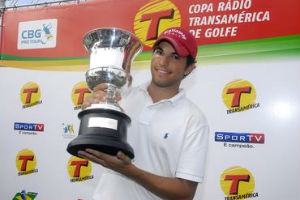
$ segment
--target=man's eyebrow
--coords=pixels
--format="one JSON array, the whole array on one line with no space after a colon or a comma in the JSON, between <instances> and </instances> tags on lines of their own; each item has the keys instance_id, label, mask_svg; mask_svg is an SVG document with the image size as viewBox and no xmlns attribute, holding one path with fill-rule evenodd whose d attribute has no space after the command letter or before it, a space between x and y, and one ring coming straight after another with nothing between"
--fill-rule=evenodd
<instances>
[{"instance_id":1,"label":"man's eyebrow","mask_svg":"<svg viewBox=\"0 0 300 200\"><path fill-rule=\"evenodd\" d=\"M177 52L175 51L171 54L174 55L179 56Z\"/></svg>"},{"instance_id":2,"label":"man's eyebrow","mask_svg":"<svg viewBox=\"0 0 300 200\"><path fill-rule=\"evenodd\" d=\"M163 50L162 47L158 46L157 45L155 49Z\"/></svg>"},{"instance_id":3,"label":"man's eyebrow","mask_svg":"<svg viewBox=\"0 0 300 200\"><path fill-rule=\"evenodd\" d=\"M165 50L162 48L164 47L158 46L153 50L158 49L164 52ZM170 54L179 56L175 50L174 52L170 52Z\"/></svg>"}]
</instances>

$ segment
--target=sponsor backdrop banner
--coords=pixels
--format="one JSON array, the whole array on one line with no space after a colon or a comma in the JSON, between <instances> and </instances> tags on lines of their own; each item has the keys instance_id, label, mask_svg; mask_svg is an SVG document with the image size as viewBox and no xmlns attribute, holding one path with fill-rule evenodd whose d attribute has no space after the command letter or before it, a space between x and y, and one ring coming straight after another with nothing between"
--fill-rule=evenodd
<instances>
[{"instance_id":1,"label":"sponsor backdrop banner","mask_svg":"<svg viewBox=\"0 0 300 200\"><path fill-rule=\"evenodd\" d=\"M116 0L94 0L81 3L71 3L64 5L35 8L8 10L4 12L1 32L0 89L2 93L0 118L1 132L0 146L2 162L1 175L0 199L42 199L89 200L104 168L89 161L72 156L66 152L66 145L77 136L79 124L78 113L85 98L90 94L85 82L84 73L88 68L88 56L82 44L82 39L86 32L99 27L118 27L131 31L143 42L144 50L136 59L132 66L133 86L151 79L149 70L151 55L151 47L161 32L170 27L185 27L197 38L198 46L197 68L183 81L182 86L191 100L197 104L207 117L210 125L209 149L204 183L199 185L195 199L208 200L254 199L261 200L300 200L299 147L300 57L300 26L298 20L300 16L300 2L295 0L280 1L238 0L207 1L153 0L128 1Z\"/></svg>"}]
</instances>

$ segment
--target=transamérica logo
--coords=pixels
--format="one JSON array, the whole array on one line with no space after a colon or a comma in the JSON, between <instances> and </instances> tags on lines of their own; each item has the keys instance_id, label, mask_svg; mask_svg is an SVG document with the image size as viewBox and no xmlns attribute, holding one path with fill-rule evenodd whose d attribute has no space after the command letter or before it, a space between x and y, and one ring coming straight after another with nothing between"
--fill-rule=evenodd
<instances>
[{"instance_id":1,"label":"transam\u00e9rica logo","mask_svg":"<svg viewBox=\"0 0 300 200\"><path fill-rule=\"evenodd\" d=\"M48 48L52 48L56 47L57 29L57 19L47 19L45 20L41 20L31 21L21 22L19 23L18 32L18 49L33 49Z\"/></svg>"},{"instance_id":2,"label":"transam\u00e9rica logo","mask_svg":"<svg viewBox=\"0 0 300 200\"><path fill-rule=\"evenodd\" d=\"M157 38L160 33L169 28L174 27L181 27L181 15L178 8L169 0L151 0L150 2L140 8L135 17L134 22L134 31L136 36L141 40L143 44L147 46L152 47Z\"/></svg>"},{"instance_id":3,"label":"transam\u00e9rica logo","mask_svg":"<svg viewBox=\"0 0 300 200\"><path fill-rule=\"evenodd\" d=\"M238 199L241 200L249 198L253 198L258 197L258 193L254 192L255 186L255 182L254 178L252 174L248 169L240 167L241 166L233 166L223 171L220 178L220 182L221 188L225 195L226 195L225 200L234 200Z\"/></svg>"},{"instance_id":4,"label":"transam\u00e9rica logo","mask_svg":"<svg viewBox=\"0 0 300 200\"><path fill-rule=\"evenodd\" d=\"M41 91L37 83L33 82L29 82L25 84L24 84L22 88L21 87L20 95L21 101L23 106L21 107L26 108L31 107L42 103L41 96Z\"/></svg>"},{"instance_id":5,"label":"transam\u00e9rica logo","mask_svg":"<svg viewBox=\"0 0 300 200\"><path fill-rule=\"evenodd\" d=\"M89 179L93 179L93 175L91 175L91 170L92 170L91 166L91 162L85 159L73 156L69 159L67 167L69 175L71 179L70 178L70 182L77 182L84 181Z\"/></svg>"},{"instance_id":6,"label":"transam\u00e9rica logo","mask_svg":"<svg viewBox=\"0 0 300 200\"><path fill-rule=\"evenodd\" d=\"M34 153L34 152L29 149L24 149L20 151L19 151L16 157L16 167L18 171L18 175L20 176L22 175L26 175L38 172L38 169L36 169L37 161L36 162L36 157Z\"/></svg>"},{"instance_id":7,"label":"transam\u00e9rica logo","mask_svg":"<svg viewBox=\"0 0 300 200\"><path fill-rule=\"evenodd\" d=\"M14 130L20 131L19 132L19 134L36 135L37 135L37 132L44 132L44 126L45 128L44 124L40 123L29 123L15 122L14 125Z\"/></svg>"},{"instance_id":8,"label":"transam\u00e9rica logo","mask_svg":"<svg viewBox=\"0 0 300 200\"><path fill-rule=\"evenodd\" d=\"M13 198L13 200L34 200L38 193L32 192L26 192L25 190L21 190L23 191L17 193Z\"/></svg>"},{"instance_id":9,"label":"transam\u00e9rica logo","mask_svg":"<svg viewBox=\"0 0 300 200\"><path fill-rule=\"evenodd\" d=\"M81 108L85 98L90 94L90 92L88 88L87 83L84 81L82 81L78 83L74 85L74 86L71 93L71 98L74 106L74 110L82 109Z\"/></svg>"},{"instance_id":10,"label":"transam\u00e9rica logo","mask_svg":"<svg viewBox=\"0 0 300 200\"><path fill-rule=\"evenodd\" d=\"M240 79L238 79L229 83L224 87L222 95L224 104L225 104L228 109L227 114L235 113L236 112L240 112L259 107L261 105L258 103L256 103L256 91L254 87L249 81Z\"/></svg>"},{"instance_id":11,"label":"transam\u00e9rica logo","mask_svg":"<svg viewBox=\"0 0 300 200\"><path fill-rule=\"evenodd\" d=\"M264 144L265 140L265 134L261 133L244 133L224 132L215 132L215 141L218 142L223 142L224 146L224 147L243 148L253 148L255 147L254 144Z\"/></svg>"}]
</instances>

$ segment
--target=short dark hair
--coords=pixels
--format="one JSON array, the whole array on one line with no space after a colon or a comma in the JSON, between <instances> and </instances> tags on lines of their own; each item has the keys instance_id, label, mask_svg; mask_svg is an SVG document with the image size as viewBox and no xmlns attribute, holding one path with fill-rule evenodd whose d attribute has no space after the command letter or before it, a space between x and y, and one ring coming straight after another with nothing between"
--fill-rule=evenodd
<instances>
[{"instance_id":1,"label":"short dark hair","mask_svg":"<svg viewBox=\"0 0 300 200\"><path fill-rule=\"evenodd\" d=\"M187 58L186 68L191 65L196 63L196 60L190 55L188 55Z\"/></svg>"}]
</instances>

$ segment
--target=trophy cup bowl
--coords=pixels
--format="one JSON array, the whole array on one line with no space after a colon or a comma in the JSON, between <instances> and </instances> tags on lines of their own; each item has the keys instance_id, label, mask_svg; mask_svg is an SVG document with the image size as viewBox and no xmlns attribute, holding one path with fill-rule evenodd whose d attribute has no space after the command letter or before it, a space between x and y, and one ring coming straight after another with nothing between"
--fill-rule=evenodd
<instances>
[{"instance_id":1,"label":"trophy cup bowl","mask_svg":"<svg viewBox=\"0 0 300 200\"><path fill-rule=\"evenodd\" d=\"M89 54L89 69L86 73L86 82L91 91L96 85L103 84L107 84L107 101L93 104L89 107L79 112L78 116L80 120L79 135L68 144L67 151L74 156L78 156L77 151L89 148L112 155L116 155L118 151L122 151L131 158L134 158L134 152L132 148L127 142L127 129L131 122L130 117L125 114L123 110L118 104L115 99L116 93L122 88L130 85L131 81L130 69L132 61L142 50L142 44L136 36L125 30L117 28L100 28L89 32L84 36L83 43Z\"/></svg>"}]
</instances>

